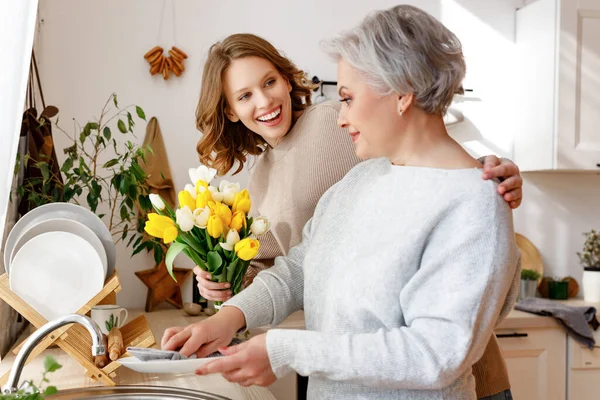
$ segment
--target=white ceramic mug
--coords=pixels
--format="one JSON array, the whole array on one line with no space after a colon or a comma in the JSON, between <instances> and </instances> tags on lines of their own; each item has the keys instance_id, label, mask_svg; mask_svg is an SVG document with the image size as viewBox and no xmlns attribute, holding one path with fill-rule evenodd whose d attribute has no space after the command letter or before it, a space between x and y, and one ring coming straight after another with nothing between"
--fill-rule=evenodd
<instances>
[{"instance_id":1,"label":"white ceramic mug","mask_svg":"<svg viewBox=\"0 0 600 400\"><path fill-rule=\"evenodd\" d=\"M108 335L108 331L106 327L106 323L113 314L113 320L118 320L116 327L122 327L125 323L128 317L128 313L126 309L117 305L97 305L92 308L91 313L91 318L100 328L102 332Z\"/></svg>"}]
</instances>

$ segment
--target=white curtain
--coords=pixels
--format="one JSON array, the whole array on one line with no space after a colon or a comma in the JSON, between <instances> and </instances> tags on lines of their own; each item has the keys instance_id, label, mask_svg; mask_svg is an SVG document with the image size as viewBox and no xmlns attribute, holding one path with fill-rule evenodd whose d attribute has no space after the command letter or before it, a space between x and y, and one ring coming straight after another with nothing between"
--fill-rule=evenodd
<instances>
[{"instance_id":1,"label":"white curtain","mask_svg":"<svg viewBox=\"0 0 600 400\"><path fill-rule=\"evenodd\" d=\"M4 62L0 65L0 222L0 237L3 232L6 221L7 209L17 151L21 121L25 99L29 68L35 29L38 0L0 0L0 53L3 57Z\"/></svg>"}]
</instances>

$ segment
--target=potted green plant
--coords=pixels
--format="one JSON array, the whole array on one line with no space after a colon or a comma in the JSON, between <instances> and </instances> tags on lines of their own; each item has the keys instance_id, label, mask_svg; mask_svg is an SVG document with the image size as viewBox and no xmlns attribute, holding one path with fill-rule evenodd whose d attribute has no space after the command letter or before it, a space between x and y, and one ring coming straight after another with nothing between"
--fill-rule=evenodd
<instances>
[{"instance_id":1,"label":"potted green plant","mask_svg":"<svg viewBox=\"0 0 600 400\"><path fill-rule=\"evenodd\" d=\"M585 236L585 240L582 251L577 253L581 264L584 268L582 284L583 288L584 300L588 302L600 303L600 233L593 229L591 231L583 234Z\"/></svg>"},{"instance_id":2,"label":"potted green plant","mask_svg":"<svg viewBox=\"0 0 600 400\"><path fill-rule=\"evenodd\" d=\"M535 297L537 288L538 280L541 276L537 271L529 269L522 269L521 274L520 291L519 298L524 299L528 297Z\"/></svg>"},{"instance_id":3,"label":"potted green plant","mask_svg":"<svg viewBox=\"0 0 600 400\"><path fill-rule=\"evenodd\" d=\"M568 295L569 281L565 279L556 277L547 279L548 289L548 294L550 299L560 300L564 300L568 299Z\"/></svg>"},{"instance_id":4,"label":"potted green plant","mask_svg":"<svg viewBox=\"0 0 600 400\"><path fill-rule=\"evenodd\" d=\"M157 264L162 261L165 250L164 245L153 238L146 236L143 231L145 221L143 214L153 209L148 196L150 192L148 177L142 168L147 152L152 152L152 148L136 146L133 142L135 121L130 109L134 109L138 118L145 121L145 114L141 107L132 105L119 109L117 95L113 93L103 107L98 118L83 125L75 124L75 132L71 135L59 126L58 117L54 124L58 131L66 135L73 144L63 150L66 157L60 168L63 175L62 183L54 177L51 169L46 161L38 161L35 166L42 172L42 177L26 179L18 189L19 196L38 206L53 202L71 202L77 204L86 204L89 209L105 220L116 243L127 240L127 246L133 245L132 256L143 250L154 250L154 258ZM40 123L52 123L43 118ZM21 161L27 163L27 156Z\"/></svg>"}]
</instances>

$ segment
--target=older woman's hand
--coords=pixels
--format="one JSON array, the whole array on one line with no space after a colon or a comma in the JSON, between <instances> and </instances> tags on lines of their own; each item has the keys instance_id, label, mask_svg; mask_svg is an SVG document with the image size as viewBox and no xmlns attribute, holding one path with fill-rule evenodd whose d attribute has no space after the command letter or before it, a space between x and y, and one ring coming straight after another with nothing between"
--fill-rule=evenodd
<instances>
[{"instance_id":1,"label":"older woman's hand","mask_svg":"<svg viewBox=\"0 0 600 400\"><path fill-rule=\"evenodd\" d=\"M210 362L200 367L195 373L199 375L206 375L214 373L220 373L230 382L237 383L243 386L259 385L260 386L269 386L277 379L271 367L266 346L266 334L261 334L239 345L229 347L219 348L219 351L226 356Z\"/></svg>"},{"instance_id":2,"label":"older woman's hand","mask_svg":"<svg viewBox=\"0 0 600 400\"><path fill-rule=\"evenodd\" d=\"M483 169L483 179L503 178L503 180L498 187L498 193L503 196L504 200L509 203L510 207L514 209L518 208L522 200L522 187L523 183L518 166L511 161L506 159L500 159L494 155L490 155L485 157Z\"/></svg>"},{"instance_id":3,"label":"older woman's hand","mask_svg":"<svg viewBox=\"0 0 600 400\"><path fill-rule=\"evenodd\" d=\"M210 273L202 270L197 265L193 270L196 276L197 284L200 294L206 299L212 301L219 301L224 302L230 299L232 296L229 283L224 283L212 282Z\"/></svg>"}]
</instances>

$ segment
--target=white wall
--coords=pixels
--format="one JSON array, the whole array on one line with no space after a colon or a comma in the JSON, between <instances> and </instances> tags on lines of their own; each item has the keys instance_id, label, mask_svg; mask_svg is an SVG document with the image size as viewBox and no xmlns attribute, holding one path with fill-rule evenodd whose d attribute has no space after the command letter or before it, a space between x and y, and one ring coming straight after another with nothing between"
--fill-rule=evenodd
<instances>
[{"instance_id":1,"label":"white wall","mask_svg":"<svg viewBox=\"0 0 600 400\"><path fill-rule=\"evenodd\" d=\"M160 0L98 1L41 0L37 50L47 101L59 107L61 120L68 129L71 117L83 122L95 115L111 92L118 92L121 104L138 104L144 108L147 116L157 115L162 127L176 185L181 188L187 181L187 168L198 163L194 148L200 134L195 130L194 118L204 56L213 42L235 32L253 32L271 41L307 72L326 80L335 80L335 65L320 52L318 42L338 31L352 27L370 10L389 7L399 3L392 0L352 1L344 0L287 2L264 0L197 1L181 0L174 1L176 21L175 44L187 52L186 71L182 78L165 80L149 76L143 54L156 44L166 47L172 46L171 1L166 1L161 34L158 38L159 17L164 3ZM466 113L467 123L452 128L452 133L475 155L492 153L511 156L510 92L514 43L514 10L521 0L423 0L405 2L417 5L445 22L462 40L468 68L465 86L475 90L474 95L478 100L455 105ZM597 184L597 176L527 175L526 199L524 206L516 214L517 228L539 246L552 273L565 275L568 271L578 271L574 254L580 244L579 232L590 228L589 224L598 214L591 202L572 195L576 191L587 192L591 184ZM124 306L143 306L145 298L145 289L132 272L150 267L152 260L144 255L129 259L129 250L118 248L119 268L123 289L118 299ZM58 149L68 145L63 136L55 134ZM245 184L248 175L244 172L238 179ZM142 140L144 132L139 126L138 137ZM335 99L335 94L329 88L328 93Z\"/></svg>"}]
</instances>

